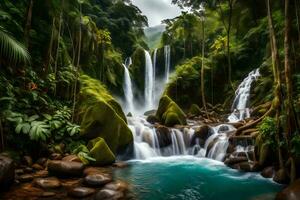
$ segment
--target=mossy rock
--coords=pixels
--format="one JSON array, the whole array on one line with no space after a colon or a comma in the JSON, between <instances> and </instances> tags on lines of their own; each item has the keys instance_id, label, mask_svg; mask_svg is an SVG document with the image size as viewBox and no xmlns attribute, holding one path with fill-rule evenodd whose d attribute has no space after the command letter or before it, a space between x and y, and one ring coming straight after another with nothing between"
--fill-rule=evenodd
<instances>
[{"instance_id":1,"label":"mossy rock","mask_svg":"<svg viewBox=\"0 0 300 200\"><path fill-rule=\"evenodd\" d=\"M186 115L174 101L166 95L164 95L160 100L158 109L156 115L156 116L162 124L166 125L167 126L182 125L186 125L187 124L186 119Z\"/></svg>"},{"instance_id":2,"label":"mossy rock","mask_svg":"<svg viewBox=\"0 0 300 200\"><path fill-rule=\"evenodd\" d=\"M92 140L88 142L87 148L89 149L91 157L92 156L96 160L93 164L97 165L98 166L102 166L112 164L115 160L115 156L108 146L103 138L99 137L97 138Z\"/></svg>"},{"instance_id":3,"label":"mossy rock","mask_svg":"<svg viewBox=\"0 0 300 200\"><path fill-rule=\"evenodd\" d=\"M201 114L201 110L199 106L195 104L192 104L189 110L189 114L196 116L202 115Z\"/></svg>"},{"instance_id":4,"label":"mossy rock","mask_svg":"<svg viewBox=\"0 0 300 200\"><path fill-rule=\"evenodd\" d=\"M126 117L121 107L108 92L104 86L102 86L100 82L85 75L81 77L81 88L79 98L79 104L78 108L81 121L81 134L87 138L91 139L99 137L103 138L113 153L115 153L125 148L133 142L133 136L131 131L127 125Z\"/></svg>"}]
</instances>

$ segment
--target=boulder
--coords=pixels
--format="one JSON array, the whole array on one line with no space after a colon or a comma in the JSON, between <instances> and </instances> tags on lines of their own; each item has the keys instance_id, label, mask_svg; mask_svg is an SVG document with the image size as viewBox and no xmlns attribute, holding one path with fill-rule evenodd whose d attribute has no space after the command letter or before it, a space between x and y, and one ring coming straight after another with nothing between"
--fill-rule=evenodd
<instances>
[{"instance_id":1,"label":"boulder","mask_svg":"<svg viewBox=\"0 0 300 200\"><path fill-rule=\"evenodd\" d=\"M98 174L92 174L88 175L83 179L83 183L88 186L91 187L99 187L104 185L110 182L112 182L112 177L111 177L107 174L102 174L96 173Z\"/></svg>"},{"instance_id":2,"label":"boulder","mask_svg":"<svg viewBox=\"0 0 300 200\"><path fill-rule=\"evenodd\" d=\"M112 164L115 160L115 157L113 153L106 143L104 139L100 137L97 138L92 140L88 143L87 148L89 149L90 153L91 156L97 160L93 163L93 164L101 166Z\"/></svg>"},{"instance_id":3,"label":"boulder","mask_svg":"<svg viewBox=\"0 0 300 200\"><path fill-rule=\"evenodd\" d=\"M35 185L41 188L46 189L55 189L61 187L61 183L57 178L53 177L48 177L50 178L38 178L34 180L34 185Z\"/></svg>"},{"instance_id":4,"label":"boulder","mask_svg":"<svg viewBox=\"0 0 300 200\"><path fill-rule=\"evenodd\" d=\"M76 162L60 161L57 160L53 161L49 161L48 164L48 172L54 175L65 177L81 176L83 172L84 168L84 166L82 163Z\"/></svg>"},{"instance_id":5,"label":"boulder","mask_svg":"<svg viewBox=\"0 0 300 200\"><path fill-rule=\"evenodd\" d=\"M1 155L0 156L0 190L8 188L14 181L15 177L15 168L13 160L11 158Z\"/></svg>"},{"instance_id":6,"label":"boulder","mask_svg":"<svg viewBox=\"0 0 300 200\"><path fill-rule=\"evenodd\" d=\"M285 170L284 169L280 169L277 171L276 172L273 178L274 181L280 184L287 184L289 183L289 179L287 174Z\"/></svg>"},{"instance_id":7,"label":"boulder","mask_svg":"<svg viewBox=\"0 0 300 200\"><path fill-rule=\"evenodd\" d=\"M29 156L24 156L23 159L23 163L27 166L31 167L33 163L33 161L31 157Z\"/></svg>"},{"instance_id":8,"label":"boulder","mask_svg":"<svg viewBox=\"0 0 300 200\"><path fill-rule=\"evenodd\" d=\"M100 82L85 75L80 77L81 84L81 88L79 98L79 105L78 109L82 120L81 123L81 134L85 137L89 139L93 139L99 137L103 138L113 153L124 150L127 146L133 143L133 136L131 131L127 125L127 120L125 115L121 107L114 98L110 95L106 89Z\"/></svg>"},{"instance_id":9,"label":"boulder","mask_svg":"<svg viewBox=\"0 0 300 200\"><path fill-rule=\"evenodd\" d=\"M77 156L75 155L69 155L67 156L66 156L62 159L63 161L76 162L82 163L81 159Z\"/></svg>"},{"instance_id":10,"label":"boulder","mask_svg":"<svg viewBox=\"0 0 300 200\"><path fill-rule=\"evenodd\" d=\"M106 184L104 188L107 189L117 191L125 192L129 190L129 186L126 182L120 181L116 181L114 182L113 182Z\"/></svg>"},{"instance_id":11,"label":"boulder","mask_svg":"<svg viewBox=\"0 0 300 200\"><path fill-rule=\"evenodd\" d=\"M193 116L198 116L202 114L201 110L199 106L195 104L192 104L189 110L189 114Z\"/></svg>"},{"instance_id":12,"label":"boulder","mask_svg":"<svg viewBox=\"0 0 300 200\"><path fill-rule=\"evenodd\" d=\"M187 123L185 114L180 108L171 98L166 95L164 95L160 100L158 109L156 113L156 117L159 119L162 124L167 126L171 127L175 125L186 125Z\"/></svg>"},{"instance_id":13,"label":"boulder","mask_svg":"<svg viewBox=\"0 0 300 200\"><path fill-rule=\"evenodd\" d=\"M33 175L29 174L24 174L20 176L17 178L20 182L26 183L24 182L30 182L34 179Z\"/></svg>"},{"instance_id":14,"label":"boulder","mask_svg":"<svg viewBox=\"0 0 300 200\"><path fill-rule=\"evenodd\" d=\"M35 170L43 170L44 168L44 167L36 163L32 165L32 168Z\"/></svg>"},{"instance_id":15,"label":"boulder","mask_svg":"<svg viewBox=\"0 0 300 200\"><path fill-rule=\"evenodd\" d=\"M204 147L205 142L210 135L210 127L206 125L204 125L199 127L195 130L194 136L193 134L191 141L191 145L195 145L197 142L197 140L200 146Z\"/></svg>"},{"instance_id":16,"label":"boulder","mask_svg":"<svg viewBox=\"0 0 300 200\"><path fill-rule=\"evenodd\" d=\"M300 198L300 179L297 180L286 188L280 192L276 195L276 200L299 200Z\"/></svg>"},{"instance_id":17,"label":"boulder","mask_svg":"<svg viewBox=\"0 0 300 200\"><path fill-rule=\"evenodd\" d=\"M262 172L261 171L261 175L265 178L272 178L274 175L274 168L271 166L269 167L264 168Z\"/></svg>"},{"instance_id":18,"label":"boulder","mask_svg":"<svg viewBox=\"0 0 300 200\"><path fill-rule=\"evenodd\" d=\"M235 164L248 161L247 157L229 157L231 158L227 158L224 162L225 165L230 166L235 165Z\"/></svg>"},{"instance_id":19,"label":"boulder","mask_svg":"<svg viewBox=\"0 0 300 200\"><path fill-rule=\"evenodd\" d=\"M171 136L170 132L171 132L169 128L165 126L159 125L156 129L156 133L158 138L159 144L160 147L162 148L168 146L172 143Z\"/></svg>"},{"instance_id":20,"label":"boulder","mask_svg":"<svg viewBox=\"0 0 300 200\"><path fill-rule=\"evenodd\" d=\"M250 162L246 161L248 162L244 162L237 164L239 165L239 169L242 171L247 172L258 172L260 170L260 166L259 166L258 162Z\"/></svg>"},{"instance_id":21,"label":"boulder","mask_svg":"<svg viewBox=\"0 0 300 200\"><path fill-rule=\"evenodd\" d=\"M150 123L153 124L160 122L159 121L159 120L156 115L149 115L146 120Z\"/></svg>"},{"instance_id":22,"label":"boulder","mask_svg":"<svg viewBox=\"0 0 300 200\"><path fill-rule=\"evenodd\" d=\"M95 193L96 191L95 189L84 187L75 187L68 191L68 195L72 197L78 198L82 198L87 197Z\"/></svg>"},{"instance_id":23,"label":"boulder","mask_svg":"<svg viewBox=\"0 0 300 200\"><path fill-rule=\"evenodd\" d=\"M116 200L124 198L124 194L122 192L108 189L104 189L100 190L97 194L96 193L95 200Z\"/></svg>"}]
</instances>

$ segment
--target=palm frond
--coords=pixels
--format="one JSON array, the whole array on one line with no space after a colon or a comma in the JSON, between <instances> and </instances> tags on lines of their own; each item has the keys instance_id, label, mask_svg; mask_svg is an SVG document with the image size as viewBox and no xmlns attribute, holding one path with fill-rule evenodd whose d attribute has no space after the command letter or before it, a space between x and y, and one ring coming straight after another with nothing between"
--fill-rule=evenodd
<instances>
[{"instance_id":1,"label":"palm frond","mask_svg":"<svg viewBox=\"0 0 300 200\"><path fill-rule=\"evenodd\" d=\"M6 32L4 28L0 26L0 58L4 58L7 59L12 62L29 62L30 60L30 56L28 51L25 46L14 38L8 33Z\"/></svg>"}]
</instances>

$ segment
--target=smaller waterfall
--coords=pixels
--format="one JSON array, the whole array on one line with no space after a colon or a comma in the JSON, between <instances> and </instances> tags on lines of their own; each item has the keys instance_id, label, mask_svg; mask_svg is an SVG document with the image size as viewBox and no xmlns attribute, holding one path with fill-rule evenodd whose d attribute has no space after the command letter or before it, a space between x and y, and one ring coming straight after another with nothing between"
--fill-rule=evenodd
<instances>
[{"instance_id":1,"label":"smaller waterfall","mask_svg":"<svg viewBox=\"0 0 300 200\"><path fill-rule=\"evenodd\" d=\"M171 61L171 49L170 45L167 45L165 46L164 47L165 64L165 79L164 77L166 84L169 80L170 69Z\"/></svg>"},{"instance_id":2,"label":"smaller waterfall","mask_svg":"<svg viewBox=\"0 0 300 200\"><path fill-rule=\"evenodd\" d=\"M123 89L125 97L126 104L126 108L128 112L133 112L134 106L133 107L133 103L134 97L133 99L132 83L130 75L128 68L130 65L131 64L127 65L123 64L124 68L124 76Z\"/></svg>"},{"instance_id":3,"label":"smaller waterfall","mask_svg":"<svg viewBox=\"0 0 300 200\"><path fill-rule=\"evenodd\" d=\"M131 67L129 66L132 65L132 58L131 57L127 57L125 60L125 64L127 68Z\"/></svg>"},{"instance_id":4,"label":"smaller waterfall","mask_svg":"<svg viewBox=\"0 0 300 200\"><path fill-rule=\"evenodd\" d=\"M154 103L153 104L154 91L155 87L154 86L154 81L153 77L154 77L152 60L150 55L148 51L145 50L145 89L144 93L145 99L145 108L149 110L152 109L153 109Z\"/></svg>"},{"instance_id":5,"label":"smaller waterfall","mask_svg":"<svg viewBox=\"0 0 300 200\"><path fill-rule=\"evenodd\" d=\"M239 86L236 92L236 95L233 103L232 108L233 113L228 117L228 120L231 122L236 122L250 117L249 104L250 94L251 90L251 86L254 80L255 81L260 76L259 69L257 69L255 70L250 72L249 74L243 81Z\"/></svg>"}]
</instances>

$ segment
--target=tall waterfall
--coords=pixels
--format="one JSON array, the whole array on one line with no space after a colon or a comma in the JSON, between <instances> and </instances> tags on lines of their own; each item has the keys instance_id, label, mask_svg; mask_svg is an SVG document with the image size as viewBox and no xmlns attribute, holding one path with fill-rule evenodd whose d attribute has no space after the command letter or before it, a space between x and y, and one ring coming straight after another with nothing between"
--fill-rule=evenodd
<instances>
[{"instance_id":1,"label":"tall waterfall","mask_svg":"<svg viewBox=\"0 0 300 200\"><path fill-rule=\"evenodd\" d=\"M251 87L252 83L260 76L259 68L255 70L251 71L248 75L239 86L237 90L236 89L236 94L232 107L232 114L227 119L231 122L236 122L250 117L249 104L250 95Z\"/></svg>"},{"instance_id":2,"label":"tall waterfall","mask_svg":"<svg viewBox=\"0 0 300 200\"><path fill-rule=\"evenodd\" d=\"M155 84L153 77L154 79L154 73L152 61L151 57L148 51L145 50L145 88L144 92L145 100L145 108L149 110L152 109L153 109L154 103L154 88L155 90L154 82Z\"/></svg>"},{"instance_id":3,"label":"tall waterfall","mask_svg":"<svg viewBox=\"0 0 300 200\"><path fill-rule=\"evenodd\" d=\"M166 83L169 81L170 68L171 62L171 49L170 45L167 45L165 46L164 47L165 64L165 74L164 79Z\"/></svg>"},{"instance_id":4,"label":"tall waterfall","mask_svg":"<svg viewBox=\"0 0 300 200\"><path fill-rule=\"evenodd\" d=\"M125 62L127 61L124 62L129 65L127 65L123 64L124 68L124 76L123 89L125 97L126 104L126 108L128 112L133 112L134 107L133 104L134 99L133 98L132 83L130 75L128 68L131 65Z\"/></svg>"}]
</instances>

